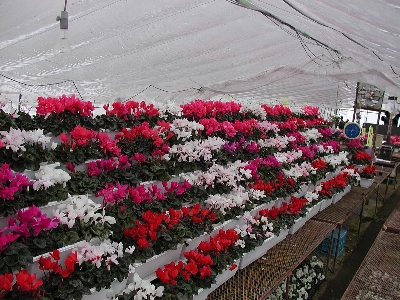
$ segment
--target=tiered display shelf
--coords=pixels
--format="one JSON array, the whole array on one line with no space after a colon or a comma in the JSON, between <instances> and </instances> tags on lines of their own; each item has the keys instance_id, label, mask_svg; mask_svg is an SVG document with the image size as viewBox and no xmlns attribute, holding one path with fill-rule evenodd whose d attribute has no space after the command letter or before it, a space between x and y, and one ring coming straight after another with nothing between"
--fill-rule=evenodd
<instances>
[{"instance_id":1,"label":"tiered display shelf","mask_svg":"<svg viewBox=\"0 0 400 300\"><path fill-rule=\"evenodd\" d=\"M294 234L287 236L287 238L268 251L265 255L242 270L239 270L236 275L208 296L207 300L235 300L264 299L284 280L290 275L293 270L297 268L300 263L313 252L316 247L325 239L325 237L335 229L335 224L312 220L308 220L305 225Z\"/></svg>"}]
</instances>

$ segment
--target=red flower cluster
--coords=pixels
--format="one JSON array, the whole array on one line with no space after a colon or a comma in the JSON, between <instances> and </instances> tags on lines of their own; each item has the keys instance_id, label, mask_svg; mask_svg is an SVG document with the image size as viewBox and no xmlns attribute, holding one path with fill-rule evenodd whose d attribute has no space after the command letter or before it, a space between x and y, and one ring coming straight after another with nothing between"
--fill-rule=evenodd
<instances>
[{"instance_id":1,"label":"red flower cluster","mask_svg":"<svg viewBox=\"0 0 400 300\"><path fill-rule=\"evenodd\" d=\"M321 183L322 187L322 189L319 193L320 195L324 195L328 197L329 197L338 192L344 190L344 189L348 183L348 177L345 173L340 173L335 177L325 181Z\"/></svg>"},{"instance_id":2,"label":"red flower cluster","mask_svg":"<svg viewBox=\"0 0 400 300\"><path fill-rule=\"evenodd\" d=\"M224 230L220 230L217 235L213 238L211 236L209 242L202 241L197 248L199 251L205 254L209 254L217 256L222 252L226 252L229 248L235 244L239 238L238 234L237 233L234 229L229 229L225 231Z\"/></svg>"},{"instance_id":3,"label":"red flower cluster","mask_svg":"<svg viewBox=\"0 0 400 300\"><path fill-rule=\"evenodd\" d=\"M297 122L293 120L289 120L285 122L273 122L279 126L277 127L281 130L290 131L296 131L297 129Z\"/></svg>"},{"instance_id":4,"label":"red flower cluster","mask_svg":"<svg viewBox=\"0 0 400 300\"><path fill-rule=\"evenodd\" d=\"M169 140L174 134L170 130L165 138L163 137L165 130L165 126L161 126L156 129L152 128L148 122L144 122L140 125L136 126L130 129L123 128L121 133L116 134L116 139L120 140L125 139L133 141L142 139L151 140L154 146L160 149L164 153L168 152L169 148L165 141Z\"/></svg>"},{"instance_id":5,"label":"red flower cluster","mask_svg":"<svg viewBox=\"0 0 400 300\"><path fill-rule=\"evenodd\" d=\"M297 198L292 196L291 199L291 203L288 204L285 202L282 203L281 207L278 208L274 206L270 209L266 209L262 210L259 211L259 215L267 218L273 220L277 220L279 219L281 215L297 215L304 207L308 202L307 199L303 198Z\"/></svg>"},{"instance_id":6,"label":"red flower cluster","mask_svg":"<svg viewBox=\"0 0 400 300\"><path fill-rule=\"evenodd\" d=\"M253 184L248 184L248 187L257 190L261 190L265 192L266 194L271 195L276 191L279 189L293 188L294 186L294 180L291 178L285 178L282 174L278 174L276 177L275 181L265 182L261 180L255 180L257 181Z\"/></svg>"},{"instance_id":7,"label":"red flower cluster","mask_svg":"<svg viewBox=\"0 0 400 300\"><path fill-rule=\"evenodd\" d=\"M221 253L226 251L235 244L239 237L235 230L230 229L226 231L222 230L221 229L215 237L210 237L209 242L202 241L197 248L197 251L192 250L184 253L185 258L188 260L187 263L180 261L176 263L172 262L164 266L164 269L157 269L156 274L163 283L176 285L178 280L182 279L186 281L196 278L200 280L211 275L211 267L214 263L212 257L216 257ZM231 270L232 270L237 267L232 265Z\"/></svg>"},{"instance_id":8,"label":"red flower cluster","mask_svg":"<svg viewBox=\"0 0 400 300\"><path fill-rule=\"evenodd\" d=\"M68 111L74 114L78 114L82 116L91 116L94 109L93 104L89 101L83 101L75 97L75 95L69 96L63 95L58 98L53 98L49 97L49 98L38 97L38 105L35 112L39 115L45 115L54 113L58 114L63 112Z\"/></svg>"},{"instance_id":9,"label":"red flower cluster","mask_svg":"<svg viewBox=\"0 0 400 300\"><path fill-rule=\"evenodd\" d=\"M157 116L159 115L159 111L155 108L153 104L147 105L144 101L140 102L130 101L125 102L127 103L117 102L113 102L111 111L108 104L103 106L106 112L106 115L115 115L126 120L128 119L128 115L132 115L136 117L143 116L141 115L146 115L150 117Z\"/></svg>"},{"instance_id":10,"label":"red flower cluster","mask_svg":"<svg viewBox=\"0 0 400 300\"><path fill-rule=\"evenodd\" d=\"M377 167L375 165L371 165L371 166L364 167L361 171L360 176L364 178L368 178L371 179L375 177L376 175L376 171Z\"/></svg>"},{"instance_id":11,"label":"red flower cluster","mask_svg":"<svg viewBox=\"0 0 400 300\"><path fill-rule=\"evenodd\" d=\"M214 212L212 212L208 209L201 209L201 205L199 204L195 204L194 206L186 207L182 207L182 210L181 208L183 218L188 220L196 224L202 224L206 219L211 221L215 221L217 216Z\"/></svg>"},{"instance_id":12,"label":"red flower cluster","mask_svg":"<svg viewBox=\"0 0 400 300\"><path fill-rule=\"evenodd\" d=\"M196 100L189 103L181 105L182 112L184 117L190 117L205 118L210 117L214 118L220 115L233 114L239 112L241 108L241 104L233 102L210 101Z\"/></svg>"},{"instance_id":13,"label":"red flower cluster","mask_svg":"<svg viewBox=\"0 0 400 300\"><path fill-rule=\"evenodd\" d=\"M149 247L156 241L158 233L166 230L170 230L181 223L205 224L207 220L212 222L216 220L216 214L207 209L201 209L200 203L190 207L183 207L182 209L178 210L171 208L167 211L160 213L153 212L149 210L144 213L141 217L142 220L136 220L134 226L124 229L124 236L129 239L133 239L137 244L139 250Z\"/></svg>"},{"instance_id":14,"label":"red flower cluster","mask_svg":"<svg viewBox=\"0 0 400 300\"><path fill-rule=\"evenodd\" d=\"M326 169L328 168L328 164L321 158L317 158L319 159L314 160L311 164L312 167L318 170Z\"/></svg>"},{"instance_id":15,"label":"red flower cluster","mask_svg":"<svg viewBox=\"0 0 400 300\"><path fill-rule=\"evenodd\" d=\"M269 107L268 105L264 104L261 105L261 106L265 111L268 114L266 115L275 116L280 116L280 115L288 117L292 116L292 113L289 107L286 107L282 105L276 105L273 107Z\"/></svg>"},{"instance_id":16,"label":"red flower cluster","mask_svg":"<svg viewBox=\"0 0 400 300\"><path fill-rule=\"evenodd\" d=\"M211 275L211 265L213 265L213 261L210 255L205 255L198 252L192 250L183 254L189 260L185 263L181 261L176 263L172 262L166 265L161 270L160 268L156 270L156 274L161 281L166 284L177 284L177 280L181 278L186 281L188 281L195 276L200 278L200 280Z\"/></svg>"},{"instance_id":17,"label":"red flower cluster","mask_svg":"<svg viewBox=\"0 0 400 300\"><path fill-rule=\"evenodd\" d=\"M145 212L142 216L143 221L137 220L135 221L135 225L129 228L124 228L124 236L129 239L129 238L135 240L137 244L139 251L150 246L150 242L153 242L157 240L157 233L164 229L161 225L164 218L163 214L155 213L149 210L149 211Z\"/></svg>"},{"instance_id":18,"label":"red flower cluster","mask_svg":"<svg viewBox=\"0 0 400 300\"><path fill-rule=\"evenodd\" d=\"M14 283L14 274L10 273L0 274L0 298L4 298L7 293L14 291L24 292L28 292L32 296L39 296L40 292L36 290L41 286L42 286L43 282L41 279L37 280L36 278L36 274L31 275L25 270L21 270L15 276L16 282Z\"/></svg>"},{"instance_id":19,"label":"red flower cluster","mask_svg":"<svg viewBox=\"0 0 400 300\"><path fill-rule=\"evenodd\" d=\"M45 270L54 272L56 274L60 274L63 278L67 278L74 270L75 269L75 265L77 262L77 252L74 251L69 254L64 261L65 269L57 262L60 260L60 256L59 249L58 251L57 249L50 253L50 257L44 258L42 255L39 259L39 269L45 271ZM53 258L55 261L51 260Z\"/></svg>"},{"instance_id":20,"label":"red flower cluster","mask_svg":"<svg viewBox=\"0 0 400 300\"><path fill-rule=\"evenodd\" d=\"M97 142L100 149L102 149L105 154L108 152L118 156L121 152L121 149L117 145L118 140L111 141L110 137L105 133L99 133L81 126L77 125L70 133L71 140L65 133L61 133L59 136L64 145L70 145L73 151L77 146L86 146L92 143Z\"/></svg>"},{"instance_id":21,"label":"red flower cluster","mask_svg":"<svg viewBox=\"0 0 400 300\"><path fill-rule=\"evenodd\" d=\"M353 160L355 163L364 164L368 164L372 161L372 157L367 153L363 151L357 151L357 153L353 155Z\"/></svg>"}]
</instances>

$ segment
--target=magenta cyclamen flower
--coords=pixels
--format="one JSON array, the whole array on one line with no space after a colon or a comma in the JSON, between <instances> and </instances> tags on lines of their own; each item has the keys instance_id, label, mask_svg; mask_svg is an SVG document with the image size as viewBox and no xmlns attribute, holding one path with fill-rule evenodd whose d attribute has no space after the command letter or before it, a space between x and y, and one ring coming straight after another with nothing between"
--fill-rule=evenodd
<instances>
[{"instance_id":1,"label":"magenta cyclamen flower","mask_svg":"<svg viewBox=\"0 0 400 300\"><path fill-rule=\"evenodd\" d=\"M20 235L19 234L15 234L11 232L9 232L6 234L3 233L9 228L6 227L0 230L0 252L4 251L9 245L10 244L16 240Z\"/></svg>"},{"instance_id":2,"label":"magenta cyclamen flower","mask_svg":"<svg viewBox=\"0 0 400 300\"><path fill-rule=\"evenodd\" d=\"M146 156L143 154L139 153L135 153L131 158L132 161L136 161L140 164L141 164L146 161Z\"/></svg>"},{"instance_id":3,"label":"magenta cyclamen flower","mask_svg":"<svg viewBox=\"0 0 400 300\"><path fill-rule=\"evenodd\" d=\"M297 150L301 150L302 152L302 158L305 159L313 159L315 155L315 150L314 152L312 148L311 150L311 147L307 146L301 146L297 148Z\"/></svg>"},{"instance_id":4,"label":"magenta cyclamen flower","mask_svg":"<svg viewBox=\"0 0 400 300\"><path fill-rule=\"evenodd\" d=\"M168 182L162 182L162 184L166 192L172 194L174 193L179 196L185 193L187 189L191 188L192 185L186 180L182 183L183 184L176 182L172 182L170 183L170 187L168 187Z\"/></svg>"},{"instance_id":5,"label":"magenta cyclamen flower","mask_svg":"<svg viewBox=\"0 0 400 300\"><path fill-rule=\"evenodd\" d=\"M357 149L363 149L364 147L364 142L360 139L350 139L346 144L346 145L348 148Z\"/></svg>"},{"instance_id":6,"label":"magenta cyclamen flower","mask_svg":"<svg viewBox=\"0 0 400 300\"><path fill-rule=\"evenodd\" d=\"M101 159L93 162L89 162L88 165L88 174L91 176L97 176L103 173L107 173L117 168L117 164L113 158L105 160Z\"/></svg>"},{"instance_id":7,"label":"magenta cyclamen flower","mask_svg":"<svg viewBox=\"0 0 400 300\"><path fill-rule=\"evenodd\" d=\"M285 135L289 137L293 137L297 140L294 142L289 142L294 145L297 144L301 144L305 142L306 140L305 136L304 136L299 132L290 132L292 133L288 133Z\"/></svg>"},{"instance_id":8,"label":"magenta cyclamen flower","mask_svg":"<svg viewBox=\"0 0 400 300\"><path fill-rule=\"evenodd\" d=\"M10 230L15 233L25 237L33 236L37 236L40 232L44 230L48 230L52 228L56 228L58 225L58 221L56 218L52 219L48 218L46 214L43 214L39 208L35 206L32 206L25 209L19 210L16 215L8 220L8 225Z\"/></svg>"},{"instance_id":9,"label":"magenta cyclamen flower","mask_svg":"<svg viewBox=\"0 0 400 300\"><path fill-rule=\"evenodd\" d=\"M252 141L246 146L246 150L250 152L251 153L258 153L259 149L259 145L256 142Z\"/></svg>"},{"instance_id":10,"label":"magenta cyclamen flower","mask_svg":"<svg viewBox=\"0 0 400 300\"><path fill-rule=\"evenodd\" d=\"M282 166L282 164L273 156L268 156L270 157L260 159L260 165L267 167L274 168L281 168Z\"/></svg>"},{"instance_id":11,"label":"magenta cyclamen flower","mask_svg":"<svg viewBox=\"0 0 400 300\"><path fill-rule=\"evenodd\" d=\"M325 137L330 137L332 136L332 132L331 128L327 127L328 128L318 128L318 132L324 136Z\"/></svg>"},{"instance_id":12,"label":"magenta cyclamen flower","mask_svg":"<svg viewBox=\"0 0 400 300\"><path fill-rule=\"evenodd\" d=\"M128 193L128 185L121 185L120 183L116 183L115 185L112 183L107 183L105 187L101 190L96 193L96 196L103 196L104 199L103 204L104 207L107 204L114 204L127 197Z\"/></svg>"},{"instance_id":13,"label":"magenta cyclamen flower","mask_svg":"<svg viewBox=\"0 0 400 300\"><path fill-rule=\"evenodd\" d=\"M237 142L226 142L223 147L225 151L229 152L230 153L234 153L237 149L241 149L241 145Z\"/></svg>"},{"instance_id":14,"label":"magenta cyclamen flower","mask_svg":"<svg viewBox=\"0 0 400 300\"><path fill-rule=\"evenodd\" d=\"M327 142L321 142L321 144L324 148L331 147L334 151L335 152L339 152L340 150L340 143L336 141L331 140Z\"/></svg>"},{"instance_id":15,"label":"magenta cyclamen flower","mask_svg":"<svg viewBox=\"0 0 400 300\"><path fill-rule=\"evenodd\" d=\"M301 109L305 112L304 113L310 116L319 116L319 107L306 106Z\"/></svg>"},{"instance_id":16,"label":"magenta cyclamen flower","mask_svg":"<svg viewBox=\"0 0 400 300\"><path fill-rule=\"evenodd\" d=\"M124 170L130 167L132 165L129 162L129 157L126 155L120 155L118 158L118 168Z\"/></svg>"},{"instance_id":17,"label":"magenta cyclamen flower","mask_svg":"<svg viewBox=\"0 0 400 300\"><path fill-rule=\"evenodd\" d=\"M14 200L14 196L17 192L22 190L27 187L34 184L24 175L20 173L14 173L8 164L2 164L0 167L0 197L4 200Z\"/></svg>"}]
</instances>

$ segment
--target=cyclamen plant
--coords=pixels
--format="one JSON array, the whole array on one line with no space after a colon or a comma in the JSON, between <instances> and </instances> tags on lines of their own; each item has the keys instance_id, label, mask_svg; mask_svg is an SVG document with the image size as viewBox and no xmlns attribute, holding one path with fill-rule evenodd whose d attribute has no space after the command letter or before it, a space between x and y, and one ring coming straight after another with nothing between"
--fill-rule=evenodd
<instances>
[{"instance_id":1,"label":"cyclamen plant","mask_svg":"<svg viewBox=\"0 0 400 300\"><path fill-rule=\"evenodd\" d=\"M89 241L96 236L101 240L108 238L111 234L111 225L116 223L115 217L107 216L105 210L101 204L96 204L86 196L81 195L79 196L71 196L62 204L58 205L57 209L53 211L53 216L58 219L59 223L75 233L82 239Z\"/></svg>"},{"instance_id":2,"label":"cyclamen plant","mask_svg":"<svg viewBox=\"0 0 400 300\"><path fill-rule=\"evenodd\" d=\"M376 171L377 167L373 165L372 166L368 166L361 169L361 172L359 172L361 178L372 179L376 176Z\"/></svg>"},{"instance_id":3,"label":"cyclamen plant","mask_svg":"<svg viewBox=\"0 0 400 300\"><path fill-rule=\"evenodd\" d=\"M8 226L0 230L0 255L2 263L0 266L0 273L13 272L27 267L32 261L33 257L54 249L54 241L49 236L50 231L58 226L58 220L55 218L51 219L41 212L41 210L35 206L33 206L18 211L16 215L8 219Z\"/></svg>"},{"instance_id":4,"label":"cyclamen plant","mask_svg":"<svg viewBox=\"0 0 400 300\"><path fill-rule=\"evenodd\" d=\"M118 295L116 296L115 300L140 300L161 298L163 296L164 286L159 286L156 288L150 281L143 279L136 273L134 273L133 278L133 282L128 284L126 288Z\"/></svg>"},{"instance_id":5,"label":"cyclamen plant","mask_svg":"<svg viewBox=\"0 0 400 300\"><path fill-rule=\"evenodd\" d=\"M31 275L25 270L21 270L15 274L11 273L0 274L0 298L11 299L30 299L45 300L49 298L42 297L46 294L44 291L40 289L43 283L42 279L37 279L36 274Z\"/></svg>"},{"instance_id":6,"label":"cyclamen plant","mask_svg":"<svg viewBox=\"0 0 400 300\"><path fill-rule=\"evenodd\" d=\"M15 200L16 193L20 192L33 184L29 179L29 178L22 174L17 172L15 174L11 169L9 164L0 164L0 198L4 201L11 200Z\"/></svg>"},{"instance_id":7,"label":"cyclamen plant","mask_svg":"<svg viewBox=\"0 0 400 300\"><path fill-rule=\"evenodd\" d=\"M24 152L27 151L28 144L39 144L44 150L50 143L51 137L45 136L42 129L39 129L31 131L27 131L14 128L10 128L9 132L5 131L0 131L0 138L2 135L1 141L3 145L6 149L11 149L13 152L22 151ZM52 144L51 146L53 150L56 145Z\"/></svg>"}]
</instances>

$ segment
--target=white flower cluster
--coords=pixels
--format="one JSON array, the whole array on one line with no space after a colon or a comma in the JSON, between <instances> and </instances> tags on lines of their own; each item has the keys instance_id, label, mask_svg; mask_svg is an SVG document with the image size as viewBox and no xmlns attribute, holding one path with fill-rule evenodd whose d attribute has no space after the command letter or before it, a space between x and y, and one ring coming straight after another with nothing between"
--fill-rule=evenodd
<instances>
[{"instance_id":1,"label":"white flower cluster","mask_svg":"<svg viewBox=\"0 0 400 300\"><path fill-rule=\"evenodd\" d=\"M336 154L333 154L325 156L322 158L323 160L334 168L336 168L343 165L348 165L349 163L349 161L347 157L349 152L343 151L340 152Z\"/></svg>"},{"instance_id":2,"label":"white flower cluster","mask_svg":"<svg viewBox=\"0 0 400 300\"><path fill-rule=\"evenodd\" d=\"M265 111L261 106L260 104L250 100L243 103L241 103L241 107L240 112L243 113L249 112L260 118L264 120L265 119L267 115Z\"/></svg>"},{"instance_id":3,"label":"white flower cluster","mask_svg":"<svg viewBox=\"0 0 400 300\"><path fill-rule=\"evenodd\" d=\"M301 106L295 105L290 105L290 109L293 115L294 114L300 114L300 115L304 114L304 112Z\"/></svg>"},{"instance_id":4,"label":"white flower cluster","mask_svg":"<svg viewBox=\"0 0 400 300\"><path fill-rule=\"evenodd\" d=\"M264 216L263 215L260 219L260 222L263 224L262 227L263 230L265 235L267 238L272 237L275 235L272 233L274 229L273 227L273 223L269 222L267 218Z\"/></svg>"},{"instance_id":5,"label":"white flower cluster","mask_svg":"<svg viewBox=\"0 0 400 300\"><path fill-rule=\"evenodd\" d=\"M133 276L133 282L128 284L121 294L130 294L134 291L134 297L131 299L136 300L153 300L159 297L162 297L164 289L163 285L156 288L155 287L150 281L142 279L140 277L136 272ZM114 299L119 300L118 296Z\"/></svg>"},{"instance_id":6,"label":"white flower cluster","mask_svg":"<svg viewBox=\"0 0 400 300\"><path fill-rule=\"evenodd\" d=\"M251 199L256 199L254 200L258 201L266 197L265 192L261 190L249 189L249 195Z\"/></svg>"},{"instance_id":7,"label":"white flower cluster","mask_svg":"<svg viewBox=\"0 0 400 300\"><path fill-rule=\"evenodd\" d=\"M33 190L38 190L42 188L47 189L47 188L56 184L61 184L65 187L66 182L71 179L70 175L62 169L56 169L61 165L58 161L57 163L49 164L40 166L40 168L35 174L36 180L33 185Z\"/></svg>"},{"instance_id":8,"label":"white flower cluster","mask_svg":"<svg viewBox=\"0 0 400 300\"><path fill-rule=\"evenodd\" d=\"M312 288L312 284L317 284L325 278L323 274L323 266L322 262L317 262L317 259L314 255L308 263L298 267L293 273L291 277L291 281L289 285L288 299L295 300L304 299L308 299L309 295L308 291ZM281 285L266 299L269 300L281 300L286 299L285 295L286 289L286 281L283 281Z\"/></svg>"},{"instance_id":9,"label":"white flower cluster","mask_svg":"<svg viewBox=\"0 0 400 300\"><path fill-rule=\"evenodd\" d=\"M228 166L224 166L215 164L206 172L200 172L196 174L191 174L188 176L183 176L183 179L187 179L189 183L196 185L210 186L214 187L215 183L226 185L232 187L237 187L239 182L246 181L252 177L251 170L244 168L249 164L246 162L236 161Z\"/></svg>"},{"instance_id":10,"label":"white flower cluster","mask_svg":"<svg viewBox=\"0 0 400 300\"><path fill-rule=\"evenodd\" d=\"M111 263L119 265L118 258L123 257L124 253L123 243L112 242L109 240L105 240L98 245L94 245L88 242L84 241L80 242L78 246L77 257L79 265L86 261L94 264L98 268L100 267L103 261L104 261L106 265L110 265Z\"/></svg>"},{"instance_id":11,"label":"white flower cluster","mask_svg":"<svg viewBox=\"0 0 400 300\"><path fill-rule=\"evenodd\" d=\"M184 144L174 145L170 148L169 153L164 155L162 159L170 160L172 156L176 156L179 162L187 162L200 161L201 157L205 161L209 161L213 158L212 151L220 150L226 141L221 138L217 137L210 137L205 140L201 140L189 141Z\"/></svg>"},{"instance_id":12,"label":"white flower cluster","mask_svg":"<svg viewBox=\"0 0 400 300\"><path fill-rule=\"evenodd\" d=\"M289 170L285 169L283 169L283 173L284 173L286 177L288 177L293 178L296 182L299 178L304 177L308 177L310 174L308 170L312 169L311 168L311 164L307 162L303 162L303 163L299 165L297 164L292 164L290 169Z\"/></svg>"},{"instance_id":13,"label":"white flower cluster","mask_svg":"<svg viewBox=\"0 0 400 300\"><path fill-rule=\"evenodd\" d=\"M169 113L177 117L182 116L182 110L179 104L176 103L171 101L166 101L168 102L159 102L155 103L155 108L156 106L160 113L160 118L164 119L164 118L168 116L167 113Z\"/></svg>"},{"instance_id":14,"label":"white flower cluster","mask_svg":"<svg viewBox=\"0 0 400 300\"><path fill-rule=\"evenodd\" d=\"M316 141L320 138L324 136L320 133L318 131L316 128L312 128L305 130L302 134L306 139L306 143L310 143L311 142Z\"/></svg>"},{"instance_id":15,"label":"white flower cluster","mask_svg":"<svg viewBox=\"0 0 400 300\"><path fill-rule=\"evenodd\" d=\"M321 145L317 145L317 152L324 155L327 154L333 154L334 152L334 150L332 146L325 146L325 147Z\"/></svg>"},{"instance_id":16,"label":"white flower cluster","mask_svg":"<svg viewBox=\"0 0 400 300\"><path fill-rule=\"evenodd\" d=\"M294 161L301 158L303 154L304 153L300 150L291 150L293 151L282 152L278 152L273 154L276 159L281 163L285 163L290 164Z\"/></svg>"},{"instance_id":17,"label":"white flower cluster","mask_svg":"<svg viewBox=\"0 0 400 300\"><path fill-rule=\"evenodd\" d=\"M257 142L260 146L261 147L270 148L272 147L277 149L280 151L286 148L289 142L293 142L297 139L295 137L291 136L279 136L275 137L266 139L261 139Z\"/></svg>"},{"instance_id":18,"label":"white flower cluster","mask_svg":"<svg viewBox=\"0 0 400 300\"><path fill-rule=\"evenodd\" d=\"M53 210L53 217L57 217L60 223L68 226L68 228L72 228L77 220L83 220L84 223L90 223L95 224L99 223L104 224L104 223L115 224L116 221L114 217L108 216L105 215L105 211L101 204L97 204L95 203L85 195L81 195L77 196L71 196L61 204L57 206L59 209Z\"/></svg>"},{"instance_id":19,"label":"white flower cluster","mask_svg":"<svg viewBox=\"0 0 400 300\"><path fill-rule=\"evenodd\" d=\"M350 176L355 178L358 182L361 179L360 174L356 171L353 169L351 169L345 168L341 170L341 172L345 172L349 174Z\"/></svg>"},{"instance_id":20,"label":"white flower cluster","mask_svg":"<svg viewBox=\"0 0 400 300\"><path fill-rule=\"evenodd\" d=\"M10 149L14 152L19 150L26 151L24 144L41 144L43 150L49 142L50 144L51 137L48 137L43 134L43 129L38 129L30 131L20 130L21 129L10 128L9 132L5 131L0 131L0 136L2 136L1 141L3 142L6 149ZM56 144L52 146L53 147L58 146Z\"/></svg>"},{"instance_id":21,"label":"white flower cluster","mask_svg":"<svg viewBox=\"0 0 400 300\"><path fill-rule=\"evenodd\" d=\"M276 134L280 131L280 130L277 124L270 123L269 121L262 121L264 122L259 122L259 127L265 131L265 132L272 131Z\"/></svg>"},{"instance_id":22,"label":"white flower cluster","mask_svg":"<svg viewBox=\"0 0 400 300\"><path fill-rule=\"evenodd\" d=\"M319 196L317 192L312 191L308 191L305 195L304 198L310 203L314 201L315 200L317 201Z\"/></svg>"},{"instance_id":23,"label":"white flower cluster","mask_svg":"<svg viewBox=\"0 0 400 300\"><path fill-rule=\"evenodd\" d=\"M193 133L199 130L204 130L204 126L202 124L192 121L190 121L186 119L176 119L169 125L171 126L170 131L174 133L179 140L185 141L189 139L193 136Z\"/></svg>"},{"instance_id":24,"label":"white flower cluster","mask_svg":"<svg viewBox=\"0 0 400 300\"><path fill-rule=\"evenodd\" d=\"M225 215L227 210L236 207L244 207L245 203L249 201L249 194L243 187L239 186L232 190L229 194L225 194L219 195L221 194L210 195L206 201L205 199L205 203L210 207L220 210L223 215Z\"/></svg>"}]
</instances>

